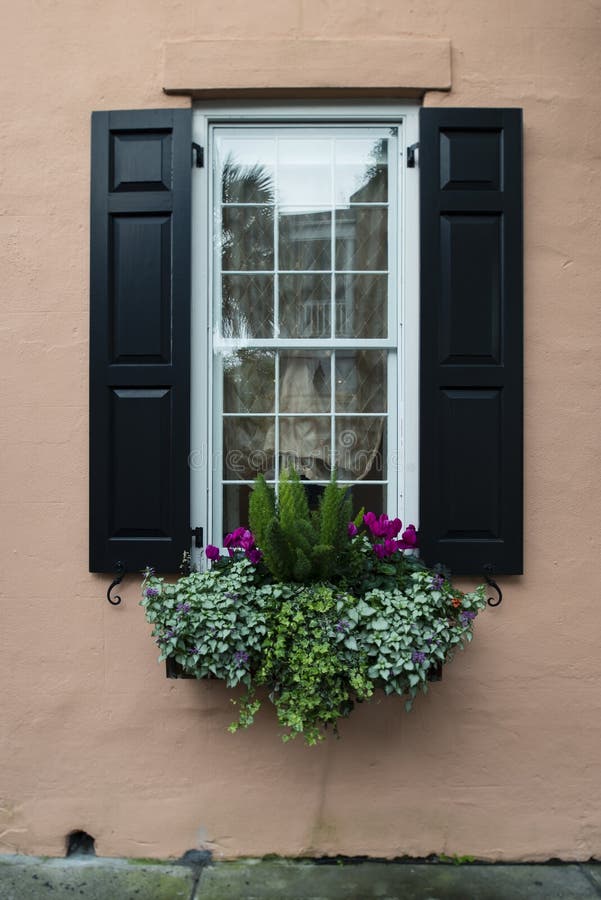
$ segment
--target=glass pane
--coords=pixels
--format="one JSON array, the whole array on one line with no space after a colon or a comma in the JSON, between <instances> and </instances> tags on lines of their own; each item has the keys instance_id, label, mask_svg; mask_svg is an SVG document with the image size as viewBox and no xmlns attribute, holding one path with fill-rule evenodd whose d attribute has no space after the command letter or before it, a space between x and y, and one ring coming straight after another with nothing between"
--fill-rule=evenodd
<instances>
[{"instance_id":1,"label":"glass pane","mask_svg":"<svg viewBox=\"0 0 601 900\"><path fill-rule=\"evenodd\" d=\"M223 275L222 280L222 335L227 338L272 338L274 333L273 296L273 275L244 275Z\"/></svg>"},{"instance_id":2,"label":"glass pane","mask_svg":"<svg viewBox=\"0 0 601 900\"><path fill-rule=\"evenodd\" d=\"M330 353L326 351L294 350L296 351L281 351L280 356L279 389L279 407L281 412L310 413L328 413L331 408L331 370Z\"/></svg>"},{"instance_id":3,"label":"glass pane","mask_svg":"<svg viewBox=\"0 0 601 900\"><path fill-rule=\"evenodd\" d=\"M222 202L227 203L274 203L275 140L247 137L234 138L226 137L216 137L216 146L218 176L222 186Z\"/></svg>"},{"instance_id":4,"label":"glass pane","mask_svg":"<svg viewBox=\"0 0 601 900\"><path fill-rule=\"evenodd\" d=\"M387 337L387 276L371 274L348 274L336 275L336 337L381 338Z\"/></svg>"},{"instance_id":5,"label":"glass pane","mask_svg":"<svg viewBox=\"0 0 601 900\"><path fill-rule=\"evenodd\" d=\"M279 270L329 270L331 263L331 212L317 211L301 211L290 209L280 209L279 214Z\"/></svg>"},{"instance_id":6,"label":"glass pane","mask_svg":"<svg viewBox=\"0 0 601 900\"><path fill-rule=\"evenodd\" d=\"M278 204L283 205L297 205L305 207L313 205L331 206L331 140L315 139L303 139L298 136L290 140L280 140L278 151Z\"/></svg>"},{"instance_id":7,"label":"glass pane","mask_svg":"<svg viewBox=\"0 0 601 900\"><path fill-rule=\"evenodd\" d=\"M223 360L223 389L224 413L254 413L273 412L275 404L275 353L261 350L242 350L225 356Z\"/></svg>"},{"instance_id":8,"label":"glass pane","mask_svg":"<svg viewBox=\"0 0 601 900\"><path fill-rule=\"evenodd\" d=\"M342 210L336 210L336 270L387 270L388 222L388 208L384 207L357 206Z\"/></svg>"},{"instance_id":9,"label":"glass pane","mask_svg":"<svg viewBox=\"0 0 601 900\"><path fill-rule=\"evenodd\" d=\"M282 468L289 465L293 465L301 477L310 480L329 479L330 475L331 445L331 421L329 417L302 417L280 417L279 425L280 464Z\"/></svg>"},{"instance_id":10,"label":"glass pane","mask_svg":"<svg viewBox=\"0 0 601 900\"><path fill-rule=\"evenodd\" d=\"M388 140L384 138L378 139L369 138L365 139L337 139L335 149L335 205L346 205L350 203L386 202L388 195Z\"/></svg>"},{"instance_id":11,"label":"glass pane","mask_svg":"<svg viewBox=\"0 0 601 900\"><path fill-rule=\"evenodd\" d=\"M274 269L273 233L273 208L265 206L233 207L222 208L222 229L221 238L222 270L255 270Z\"/></svg>"},{"instance_id":12,"label":"glass pane","mask_svg":"<svg viewBox=\"0 0 601 900\"><path fill-rule=\"evenodd\" d=\"M367 476L377 480L386 478L386 466L383 448L386 419L382 417L344 417L336 417L335 429L336 441L336 463L339 479L361 479Z\"/></svg>"},{"instance_id":13,"label":"glass pane","mask_svg":"<svg viewBox=\"0 0 601 900\"><path fill-rule=\"evenodd\" d=\"M274 471L274 421L273 417L253 416L230 416L223 418L223 475L225 479L253 480L260 471L272 478Z\"/></svg>"},{"instance_id":14,"label":"glass pane","mask_svg":"<svg viewBox=\"0 0 601 900\"><path fill-rule=\"evenodd\" d=\"M362 508L367 512L372 511L378 516L385 512L389 513L386 502L386 485L381 485L373 484L364 481L353 485L351 489L353 516L356 516Z\"/></svg>"},{"instance_id":15,"label":"glass pane","mask_svg":"<svg viewBox=\"0 0 601 900\"><path fill-rule=\"evenodd\" d=\"M387 412L387 351L377 350L339 350L335 356L335 403L337 412L382 413Z\"/></svg>"},{"instance_id":16,"label":"glass pane","mask_svg":"<svg viewBox=\"0 0 601 900\"><path fill-rule=\"evenodd\" d=\"M331 299L331 280L329 275L291 274L284 274L279 276L279 332L281 337L313 338L330 336Z\"/></svg>"},{"instance_id":17,"label":"glass pane","mask_svg":"<svg viewBox=\"0 0 601 900\"><path fill-rule=\"evenodd\" d=\"M231 532L241 525L248 527L249 523L249 500L252 488L251 484L243 484L239 485L223 485L223 536L218 537L222 537Z\"/></svg>"}]
</instances>

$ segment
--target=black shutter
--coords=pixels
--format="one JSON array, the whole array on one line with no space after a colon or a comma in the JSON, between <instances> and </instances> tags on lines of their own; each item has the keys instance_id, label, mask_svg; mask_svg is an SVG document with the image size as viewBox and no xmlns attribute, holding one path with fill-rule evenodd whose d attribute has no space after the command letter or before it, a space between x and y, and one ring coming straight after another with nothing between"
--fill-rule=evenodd
<instances>
[{"instance_id":1,"label":"black shutter","mask_svg":"<svg viewBox=\"0 0 601 900\"><path fill-rule=\"evenodd\" d=\"M111 572L119 561L131 572L150 565L163 572L176 572L190 543L188 455L189 451L191 110L95 112L92 117L91 245L90 488L90 572Z\"/></svg>"},{"instance_id":2,"label":"black shutter","mask_svg":"<svg viewBox=\"0 0 601 900\"><path fill-rule=\"evenodd\" d=\"M421 278L420 529L422 553L428 564L442 563L458 574L480 574L485 566L493 566L496 573L515 574L522 573L522 164L521 109L421 109L419 158L420 174Z\"/></svg>"}]
</instances>

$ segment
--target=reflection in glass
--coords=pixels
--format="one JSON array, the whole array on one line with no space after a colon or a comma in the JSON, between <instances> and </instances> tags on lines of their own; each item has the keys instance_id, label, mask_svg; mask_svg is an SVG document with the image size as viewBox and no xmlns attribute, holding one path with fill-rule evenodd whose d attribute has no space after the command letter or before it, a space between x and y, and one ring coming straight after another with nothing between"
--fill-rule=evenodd
<instances>
[{"instance_id":1,"label":"reflection in glass","mask_svg":"<svg viewBox=\"0 0 601 900\"><path fill-rule=\"evenodd\" d=\"M344 210L336 210L336 270L387 270L388 223L388 207L370 206L354 206Z\"/></svg>"},{"instance_id":2,"label":"reflection in glass","mask_svg":"<svg viewBox=\"0 0 601 900\"><path fill-rule=\"evenodd\" d=\"M331 451L331 421L329 416L296 417L282 416L279 421L279 431L280 463L283 468L291 464L303 479L313 480L330 479Z\"/></svg>"},{"instance_id":3,"label":"reflection in glass","mask_svg":"<svg viewBox=\"0 0 601 900\"><path fill-rule=\"evenodd\" d=\"M274 203L275 143L274 139L217 137L216 144L218 175L221 180L222 203Z\"/></svg>"},{"instance_id":4,"label":"reflection in glass","mask_svg":"<svg viewBox=\"0 0 601 900\"><path fill-rule=\"evenodd\" d=\"M222 280L222 336L228 338L272 338L274 331L274 299L273 290L274 280L272 275L263 275L244 274L240 275L223 275Z\"/></svg>"},{"instance_id":5,"label":"reflection in glass","mask_svg":"<svg viewBox=\"0 0 601 900\"><path fill-rule=\"evenodd\" d=\"M294 350L296 351L280 351L280 381L279 390L280 410L284 412L311 413L325 413L331 410L331 370L330 355L329 351Z\"/></svg>"},{"instance_id":6,"label":"reflection in glass","mask_svg":"<svg viewBox=\"0 0 601 900\"><path fill-rule=\"evenodd\" d=\"M356 274L347 273L336 275L335 281L336 301L336 337L385 338L388 332L387 313L387 275L375 274Z\"/></svg>"},{"instance_id":7,"label":"reflection in glass","mask_svg":"<svg viewBox=\"0 0 601 900\"><path fill-rule=\"evenodd\" d=\"M234 530L241 525L248 527L249 523L249 499L252 487L250 484L242 484L238 485L223 485L223 537Z\"/></svg>"},{"instance_id":8,"label":"reflection in glass","mask_svg":"<svg viewBox=\"0 0 601 900\"><path fill-rule=\"evenodd\" d=\"M259 472L273 475L274 467L274 418L265 416L226 416L223 420L223 477L229 480L253 480Z\"/></svg>"},{"instance_id":9,"label":"reflection in glass","mask_svg":"<svg viewBox=\"0 0 601 900\"><path fill-rule=\"evenodd\" d=\"M288 208L279 210L279 270L329 270L331 262L331 211L297 211Z\"/></svg>"},{"instance_id":10,"label":"reflection in glass","mask_svg":"<svg viewBox=\"0 0 601 900\"><path fill-rule=\"evenodd\" d=\"M368 476L376 480L386 479L386 463L383 451L386 418L382 417L359 417L341 416L336 418L335 427L336 444L335 446L336 454L335 462L339 479L362 479Z\"/></svg>"},{"instance_id":11,"label":"reflection in glass","mask_svg":"<svg viewBox=\"0 0 601 900\"><path fill-rule=\"evenodd\" d=\"M241 350L224 356L223 361L223 400L225 413L257 413L274 412L275 400L275 353L264 350Z\"/></svg>"},{"instance_id":12,"label":"reflection in glass","mask_svg":"<svg viewBox=\"0 0 601 900\"><path fill-rule=\"evenodd\" d=\"M279 329L280 337L313 338L330 336L331 299L331 280L329 275L293 274L281 274L279 280Z\"/></svg>"},{"instance_id":13,"label":"reflection in glass","mask_svg":"<svg viewBox=\"0 0 601 900\"><path fill-rule=\"evenodd\" d=\"M364 481L351 486L353 517L357 515L361 509L373 512L378 516L385 512L389 513L391 511L387 509L386 496L386 485L379 485Z\"/></svg>"},{"instance_id":14,"label":"reflection in glass","mask_svg":"<svg viewBox=\"0 0 601 900\"><path fill-rule=\"evenodd\" d=\"M335 147L335 201L337 205L347 205L351 203L386 202L388 198L388 139L358 138L360 139L337 139Z\"/></svg>"},{"instance_id":15,"label":"reflection in glass","mask_svg":"<svg viewBox=\"0 0 601 900\"><path fill-rule=\"evenodd\" d=\"M278 148L278 204L283 205L297 205L305 207L313 205L331 206L331 142L327 139L302 139L296 138L289 140L280 140Z\"/></svg>"},{"instance_id":16,"label":"reflection in glass","mask_svg":"<svg viewBox=\"0 0 601 900\"><path fill-rule=\"evenodd\" d=\"M273 208L266 206L222 207L221 253L223 270L256 270L273 269L274 263L273 234Z\"/></svg>"},{"instance_id":17,"label":"reflection in glass","mask_svg":"<svg viewBox=\"0 0 601 900\"><path fill-rule=\"evenodd\" d=\"M386 413L387 408L386 350L337 350L335 357L335 403L337 412Z\"/></svg>"}]
</instances>

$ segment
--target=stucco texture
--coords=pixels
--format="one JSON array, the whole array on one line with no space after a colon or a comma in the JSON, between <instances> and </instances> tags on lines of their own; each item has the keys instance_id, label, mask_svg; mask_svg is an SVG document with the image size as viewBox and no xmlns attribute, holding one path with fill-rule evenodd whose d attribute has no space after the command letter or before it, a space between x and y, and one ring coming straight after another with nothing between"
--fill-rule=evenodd
<instances>
[{"instance_id":1,"label":"stucco texture","mask_svg":"<svg viewBox=\"0 0 601 900\"><path fill-rule=\"evenodd\" d=\"M2 252L2 534L0 851L61 855L66 833L81 828L94 836L99 855L169 858L197 845L211 848L217 857L267 854L423 855L434 852L508 860L601 857L601 735L599 559L600 183L599 175L601 3L582 0L242 0L27 0L4 6L1 55L0 226ZM166 680L139 604L139 581L128 578L119 609L106 604L108 578L87 574L89 132L90 110L190 105L190 97L165 95L165 44L190 40L321 40L330 38L372 40L374 83L389 84L388 72L378 70L377 42L425 37L451 41L452 89L425 94L427 105L523 106L525 126L525 576L503 579L504 603L479 618L474 642L408 716L394 699L364 703L341 729L342 736L315 748L280 743L271 711L250 732L228 735L231 705L221 685ZM260 83L259 62L246 68L247 88Z\"/></svg>"}]
</instances>

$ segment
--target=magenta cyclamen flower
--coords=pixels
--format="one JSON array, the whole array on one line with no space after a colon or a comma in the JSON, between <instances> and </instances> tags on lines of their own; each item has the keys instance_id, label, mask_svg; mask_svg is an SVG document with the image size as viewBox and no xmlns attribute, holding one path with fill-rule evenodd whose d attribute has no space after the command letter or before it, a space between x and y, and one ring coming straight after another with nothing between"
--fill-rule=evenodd
<instances>
[{"instance_id":1,"label":"magenta cyclamen flower","mask_svg":"<svg viewBox=\"0 0 601 900\"><path fill-rule=\"evenodd\" d=\"M349 521L347 530L348 532L348 536L352 538L353 537L357 535L358 531L358 529L354 522L350 522Z\"/></svg>"},{"instance_id":2,"label":"magenta cyclamen flower","mask_svg":"<svg viewBox=\"0 0 601 900\"><path fill-rule=\"evenodd\" d=\"M402 525L401 519L396 518L391 521L385 513L378 518L372 511L364 514L363 520L371 532L374 537L393 539L397 536L401 529Z\"/></svg>"},{"instance_id":3,"label":"magenta cyclamen flower","mask_svg":"<svg viewBox=\"0 0 601 900\"><path fill-rule=\"evenodd\" d=\"M227 535L224 540L224 544L228 551L230 557L234 557L234 549L240 549L244 550L246 557L255 565L262 559L262 552L255 546L255 538L251 531L241 526Z\"/></svg>"},{"instance_id":4,"label":"magenta cyclamen flower","mask_svg":"<svg viewBox=\"0 0 601 900\"><path fill-rule=\"evenodd\" d=\"M402 539L400 542L401 549L414 549L418 543L417 533L414 525L410 524L402 534Z\"/></svg>"},{"instance_id":5,"label":"magenta cyclamen flower","mask_svg":"<svg viewBox=\"0 0 601 900\"><path fill-rule=\"evenodd\" d=\"M212 561L219 559L220 555L220 549L214 545L208 544L205 550L205 553L208 559Z\"/></svg>"},{"instance_id":6,"label":"magenta cyclamen flower","mask_svg":"<svg viewBox=\"0 0 601 900\"><path fill-rule=\"evenodd\" d=\"M373 551L379 559L382 559L393 554L398 548L398 542L390 539L388 539L383 543L373 544Z\"/></svg>"}]
</instances>

